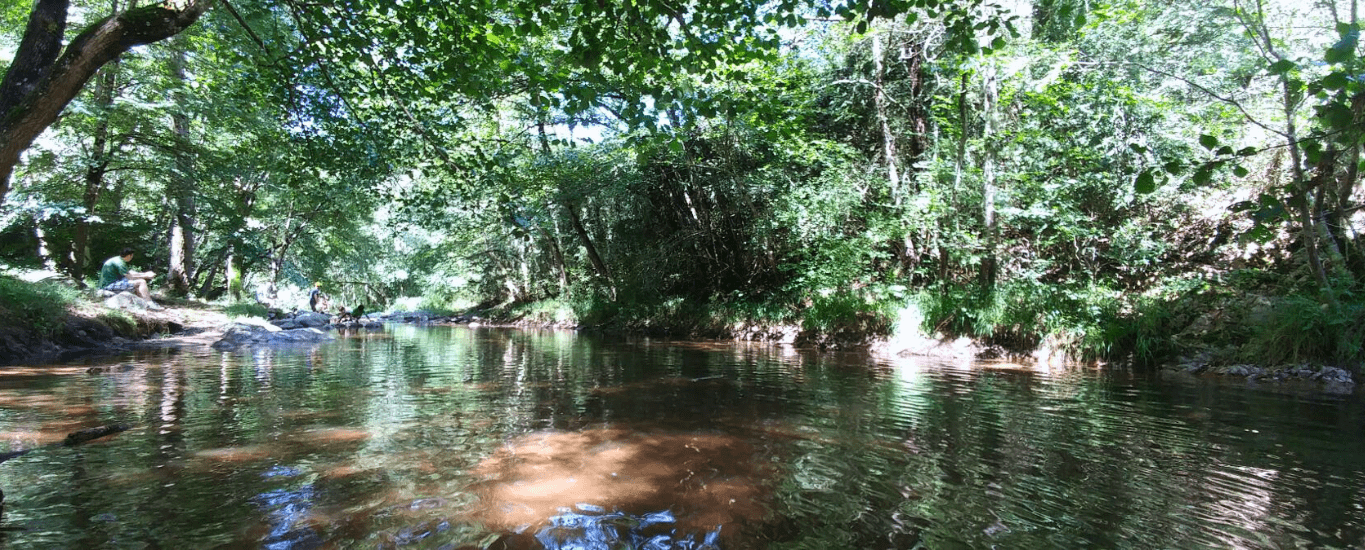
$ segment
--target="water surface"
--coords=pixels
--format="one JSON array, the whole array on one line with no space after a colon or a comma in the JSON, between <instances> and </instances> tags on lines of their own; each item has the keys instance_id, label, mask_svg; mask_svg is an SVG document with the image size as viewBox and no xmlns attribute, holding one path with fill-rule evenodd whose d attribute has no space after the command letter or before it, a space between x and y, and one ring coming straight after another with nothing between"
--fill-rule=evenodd
<instances>
[{"instance_id":1,"label":"water surface","mask_svg":"<svg viewBox=\"0 0 1365 550\"><path fill-rule=\"evenodd\" d=\"M397 326L308 347L150 352L73 364L0 368L0 450L37 449L0 464L5 548L674 548L1357 548L1365 544L1365 406L1359 396L1282 385L1155 377L1084 369L1044 372L1007 365L963 365L810 351L775 345L607 339L553 331ZM60 443L70 431L114 423L135 426L120 434L68 449Z\"/></svg>"}]
</instances>

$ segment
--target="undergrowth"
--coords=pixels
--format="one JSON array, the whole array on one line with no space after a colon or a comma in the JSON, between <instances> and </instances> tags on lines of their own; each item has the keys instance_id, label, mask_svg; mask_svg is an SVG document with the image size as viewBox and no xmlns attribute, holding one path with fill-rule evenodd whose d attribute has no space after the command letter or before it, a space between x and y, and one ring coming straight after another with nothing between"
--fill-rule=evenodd
<instances>
[{"instance_id":1,"label":"undergrowth","mask_svg":"<svg viewBox=\"0 0 1365 550\"><path fill-rule=\"evenodd\" d=\"M1043 345L1054 347L1072 359L1084 361L1116 361L1141 365L1152 365L1168 360L1179 351L1170 337L1179 322L1172 314L1170 298L1134 296L1099 285L1071 288L1051 286L1027 280L1004 281L988 294L971 287L938 287L921 292L916 299L924 315L924 331L953 337L964 336L1017 353L1027 353Z\"/></svg>"},{"instance_id":2,"label":"undergrowth","mask_svg":"<svg viewBox=\"0 0 1365 550\"><path fill-rule=\"evenodd\" d=\"M0 275L0 324L28 328L49 336L57 332L64 324L69 308L80 300L80 292L74 289L60 284L44 282L29 283L10 276Z\"/></svg>"},{"instance_id":3,"label":"undergrowth","mask_svg":"<svg viewBox=\"0 0 1365 550\"><path fill-rule=\"evenodd\" d=\"M1291 295L1278 298L1251 314L1254 329L1241 354L1243 360L1269 364L1286 364L1313 361L1356 367L1365 359L1361 348L1365 345L1365 305L1358 302L1339 302L1335 307L1321 300L1301 295Z\"/></svg>"},{"instance_id":4,"label":"undergrowth","mask_svg":"<svg viewBox=\"0 0 1365 550\"><path fill-rule=\"evenodd\" d=\"M252 302L236 302L224 306L224 313L230 316L239 317L248 317L267 318L269 314L268 308L265 305Z\"/></svg>"}]
</instances>

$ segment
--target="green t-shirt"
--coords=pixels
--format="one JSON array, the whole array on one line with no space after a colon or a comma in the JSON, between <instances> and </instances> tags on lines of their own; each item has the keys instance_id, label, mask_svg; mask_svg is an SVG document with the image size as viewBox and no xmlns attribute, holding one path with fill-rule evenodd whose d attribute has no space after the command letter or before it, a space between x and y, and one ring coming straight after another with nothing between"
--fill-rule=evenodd
<instances>
[{"instance_id":1,"label":"green t-shirt","mask_svg":"<svg viewBox=\"0 0 1365 550\"><path fill-rule=\"evenodd\" d=\"M129 270L128 266L121 256L115 256L105 261L100 272L99 288L102 288L123 278Z\"/></svg>"}]
</instances>

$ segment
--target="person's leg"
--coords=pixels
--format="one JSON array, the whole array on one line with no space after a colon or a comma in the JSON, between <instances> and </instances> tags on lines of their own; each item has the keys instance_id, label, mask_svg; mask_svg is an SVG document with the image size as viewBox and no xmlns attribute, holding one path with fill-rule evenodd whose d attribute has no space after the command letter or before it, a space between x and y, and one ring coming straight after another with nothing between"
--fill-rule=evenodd
<instances>
[{"instance_id":1,"label":"person's leg","mask_svg":"<svg viewBox=\"0 0 1365 550\"><path fill-rule=\"evenodd\" d=\"M132 281L136 292L142 299L150 301L151 300L148 283L146 279L134 279Z\"/></svg>"}]
</instances>

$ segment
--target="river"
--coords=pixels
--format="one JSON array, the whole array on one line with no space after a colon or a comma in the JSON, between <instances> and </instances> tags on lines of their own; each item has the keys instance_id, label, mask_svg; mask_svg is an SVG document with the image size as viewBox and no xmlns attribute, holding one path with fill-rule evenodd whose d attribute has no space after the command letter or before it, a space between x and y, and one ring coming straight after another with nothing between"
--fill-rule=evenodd
<instances>
[{"instance_id":1,"label":"river","mask_svg":"<svg viewBox=\"0 0 1365 550\"><path fill-rule=\"evenodd\" d=\"M942 548L1357 548L1365 546L1365 407L1360 392L1332 393L1315 386L1187 378L1088 368L1040 370L1005 364L963 364L806 350L777 345L607 338L563 332L489 328L393 326L314 346L217 351L209 349L162 350L62 364L0 368L0 450L35 449L0 464L5 507L0 542L4 548L579 548L583 549ZM71 448L60 444L74 430L115 423L131 424L132 429Z\"/></svg>"}]
</instances>

